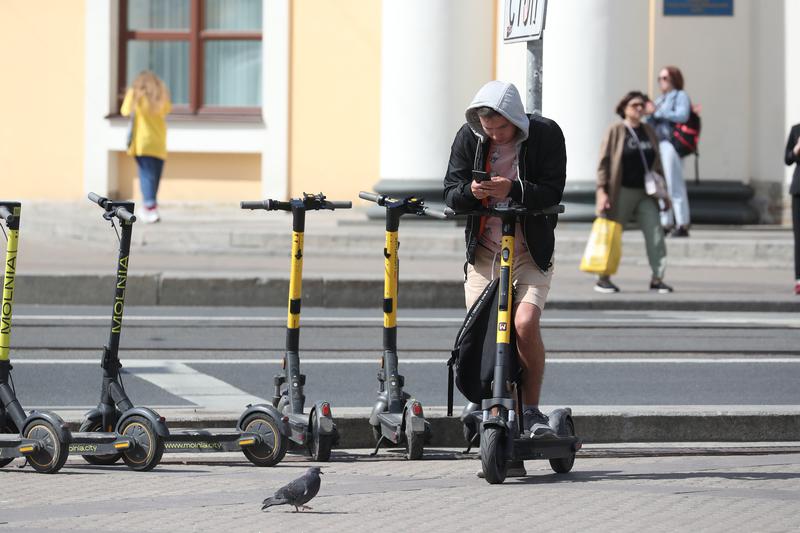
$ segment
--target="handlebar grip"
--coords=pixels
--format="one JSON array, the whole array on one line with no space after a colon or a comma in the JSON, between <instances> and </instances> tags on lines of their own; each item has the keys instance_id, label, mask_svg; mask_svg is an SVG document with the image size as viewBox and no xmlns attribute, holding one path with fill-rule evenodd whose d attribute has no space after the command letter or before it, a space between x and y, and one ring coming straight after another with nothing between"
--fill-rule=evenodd
<instances>
[{"instance_id":1,"label":"handlebar grip","mask_svg":"<svg viewBox=\"0 0 800 533\"><path fill-rule=\"evenodd\" d=\"M324 206L330 209L347 209L352 208L352 201L325 201Z\"/></svg>"},{"instance_id":2,"label":"handlebar grip","mask_svg":"<svg viewBox=\"0 0 800 533\"><path fill-rule=\"evenodd\" d=\"M116 208L115 214L118 218L124 221L129 222L135 222L136 218L133 214L124 207Z\"/></svg>"},{"instance_id":3,"label":"handlebar grip","mask_svg":"<svg viewBox=\"0 0 800 533\"><path fill-rule=\"evenodd\" d=\"M445 210L436 209L429 207L424 207L422 211L424 215L434 218L445 220L450 218L454 212L448 208L445 208Z\"/></svg>"},{"instance_id":4,"label":"handlebar grip","mask_svg":"<svg viewBox=\"0 0 800 533\"><path fill-rule=\"evenodd\" d=\"M373 193L362 191L360 192L359 193L359 198L370 201L376 203L380 202L379 201L380 195Z\"/></svg>"},{"instance_id":5,"label":"handlebar grip","mask_svg":"<svg viewBox=\"0 0 800 533\"><path fill-rule=\"evenodd\" d=\"M565 209L565 205L557 204L559 205L554 205L546 208L542 210L542 215L551 215L564 213Z\"/></svg>"},{"instance_id":6,"label":"handlebar grip","mask_svg":"<svg viewBox=\"0 0 800 533\"><path fill-rule=\"evenodd\" d=\"M7 222L11 222L13 220L13 216L11 212L8 208L4 206L0 206L0 219L5 219Z\"/></svg>"},{"instance_id":7,"label":"handlebar grip","mask_svg":"<svg viewBox=\"0 0 800 533\"><path fill-rule=\"evenodd\" d=\"M107 198L102 197L96 194L97 193L90 192L87 196L89 200L93 202L102 207L105 207L105 203L107 202Z\"/></svg>"},{"instance_id":8,"label":"handlebar grip","mask_svg":"<svg viewBox=\"0 0 800 533\"><path fill-rule=\"evenodd\" d=\"M269 209L268 204L269 200L265 201L241 201L240 204L241 209Z\"/></svg>"}]
</instances>

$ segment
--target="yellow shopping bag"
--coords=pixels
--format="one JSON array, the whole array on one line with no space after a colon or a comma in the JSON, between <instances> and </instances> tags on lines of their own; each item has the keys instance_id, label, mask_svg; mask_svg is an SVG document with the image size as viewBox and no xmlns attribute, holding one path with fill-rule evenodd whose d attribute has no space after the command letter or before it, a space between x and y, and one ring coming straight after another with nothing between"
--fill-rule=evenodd
<instances>
[{"instance_id":1,"label":"yellow shopping bag","mask_svg":"<svg viewBox=\"0 0 800 533\"><path fill-rule=\"evenodd\" d=\"M580 266L581 271L603 275L611 275L616 273L619 264L621 253L622 225L606 218L597 217L593 223L592 230L583 255Z\"/></svg>"}]
</instances>

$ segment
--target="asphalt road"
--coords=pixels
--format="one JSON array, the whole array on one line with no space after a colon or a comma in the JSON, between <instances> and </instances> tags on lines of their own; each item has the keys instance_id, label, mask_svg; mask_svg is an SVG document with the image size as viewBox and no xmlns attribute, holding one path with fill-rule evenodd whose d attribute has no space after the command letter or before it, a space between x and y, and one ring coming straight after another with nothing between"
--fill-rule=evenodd
<instances>
[{"instance_id":1,"label":"asphalt road","mask_svg":"<svg viewBox=\"0 0 800 533\"><path fill-rule=\"evenodd\" d=\"M542 405L621 406L798 405L800 397L796 384L800 381L800 320L795 315L776 313L605 312L555 311L545 312L543 335L548 354ZM126 312L121 346L126 390L137 403L163 408L199 406L212 409L238 411L243 404L272 397L272 377L279 369L284 345L285 308L128 308ZM25 407L75 408L96 405L100 379L99 359L101 347L107 340L110 321L106 307L17 306L14 311L12 342L13 375L19 398ZM303 309L301 339L302 370L307 376L307 401L328 400L336 407L368 408L375 399L377 369L382 340L380 311L352 309L311 309ZM446 360L465 311L461 310L405 310L399 313L400 372L406 377L407 389L427 407L446 404Z\"/></svg>"}]
</instances>

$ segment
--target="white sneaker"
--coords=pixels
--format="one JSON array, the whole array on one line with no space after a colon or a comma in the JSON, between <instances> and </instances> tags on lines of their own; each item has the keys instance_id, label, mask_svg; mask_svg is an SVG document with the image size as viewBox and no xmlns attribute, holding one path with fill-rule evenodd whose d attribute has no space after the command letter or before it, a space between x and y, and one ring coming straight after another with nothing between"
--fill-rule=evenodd
<instances>
[{"instance_id":1,"label":"white sneaker","mask_svg":"<svg viewBox=\"0 0 800 533\"><path fill-rule=\"evenodd\" d=\"M157 208L146 208L140 209L137 218L144 223L148 224L155 223L160 221L160 217Z\"/></svg>"}]
</instances>

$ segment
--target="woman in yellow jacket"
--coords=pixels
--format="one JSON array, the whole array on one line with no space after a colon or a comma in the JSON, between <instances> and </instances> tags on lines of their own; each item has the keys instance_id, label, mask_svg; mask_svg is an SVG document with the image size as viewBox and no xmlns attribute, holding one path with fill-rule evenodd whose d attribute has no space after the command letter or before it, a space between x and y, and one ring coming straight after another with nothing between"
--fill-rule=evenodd
<instances>
[{"instance_id":1,"label":"woman in yellow jacket","mask_svg":"<svg viewBox=\"0 0 800 533\"><path fill-rule=\"evenodd\" d=\"M131 116L131 129L128 142L128 154L135 157L137 163L140 185L143 198L144 207L137 215L146 224L160 221L157 206L157 193L166 155L166 116L171 110L170 95L165 83L150 71L143 71L135 79L126 93L121 109L122 116Z\"/></svg>"}]
</instances>

